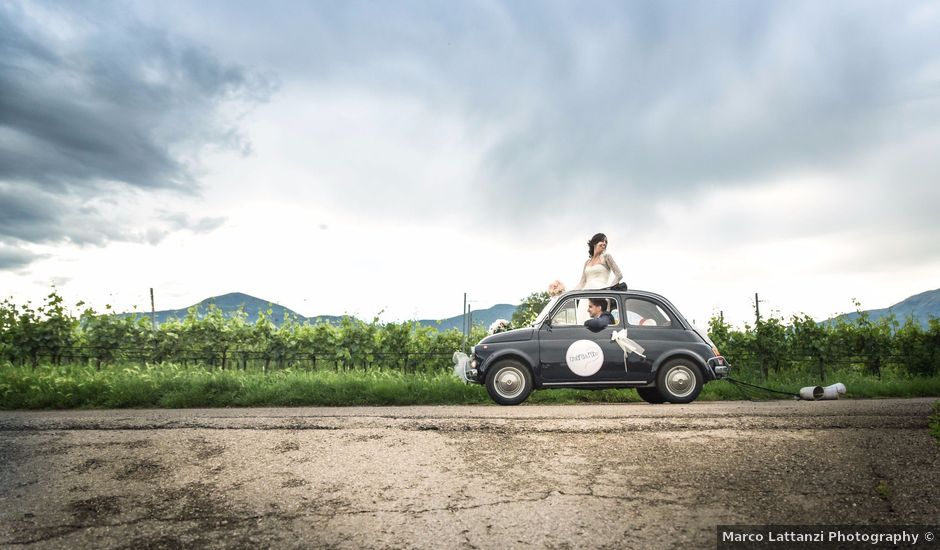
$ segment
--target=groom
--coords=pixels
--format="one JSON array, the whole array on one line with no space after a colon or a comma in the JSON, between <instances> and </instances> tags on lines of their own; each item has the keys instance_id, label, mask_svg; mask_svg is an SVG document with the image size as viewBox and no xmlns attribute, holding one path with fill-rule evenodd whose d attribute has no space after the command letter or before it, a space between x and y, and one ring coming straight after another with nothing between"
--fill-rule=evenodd
<instances>
[{"instance_id":1,"label":"groom","mask_svg":"<svg viewBox=\"0 0 940 550\"><path fill-rule=\"evenodd\" d=\"M585 321L584 325L593 332L598 332L607 326L615 323L613 316L607 310L607 300L599 298L590 298L587 310L591 318Z\"/></svg>"}]
</instances>

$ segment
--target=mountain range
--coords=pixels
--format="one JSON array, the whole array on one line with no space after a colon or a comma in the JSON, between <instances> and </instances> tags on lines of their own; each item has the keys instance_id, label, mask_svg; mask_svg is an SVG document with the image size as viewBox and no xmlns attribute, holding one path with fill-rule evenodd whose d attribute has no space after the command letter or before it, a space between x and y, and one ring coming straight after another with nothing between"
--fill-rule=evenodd
<instances>
[{"instance_id":1,"label":"mountain range","mask_svg":"<svg viewBox=\"0 0 940 550\"><path fill-rule=\"evenodd\" d=\"M924 327L928 326L929 317L940 318L940 288L911 296L887 308L866 310L870 320L875 321L892 313L898 322L903 325L909 317L920 323ZM836 317L851 322L860 316L857 311Z\"/></svg>"},{"instance_id":2,"label":"mountain range","mask_svg":"<svg viewBox=\"0 0 940 550\"><path fill-rule=\"evenodd\" d=\"M195 307L203 316L212 303L228 317L243 308L246 314L247 323L255 323L262 312L271 310L270 319L279 327L287 317L298 323L308 322L313 323L317 322L340 323L344 315L322 315L306 317L286 307L242 293L236 292L208 298L187 308L156 311L154 315L156 322L161 324L171 319L184 319L188 314L188 310ZM474 325L482 324L487 326L497 319L510 319L517 307L509 304L498 304L489 308L471 312L471 317ZM463 326L463 315L458 315L444 319L426 319L417 321L420 325L433 327L443 331L453 328L460 330ZM150 316L144 312L136 312L140 316ZM131 313L125 313L120 316L134 315Z\"/></svg>"},{"instance_id":3,"label":"mountain range","mask_svg":"<svg viewBox=\"0 0 940 550\"><path fill-rule=\"evenodd\" d=\"M249 323L256 322L260 313L271 309L271 319L276 325L280 325L286 317L298 322L319 322L339 323L343 317L334 315L303 316L286 307L242 293L235 292L205 299L193 306L203 313L208 310L209 304L214 304L226 315L231 315L243 307ZM926 327L930 317L940 318L940 288L912 296L887 308L866 310L872 321L893 313L902 325L909 316ZM473 324L487 326L497 319L510 319L518 306L509 304L498 304L489 308L473 311L471 315ZM417 321L420 325L433 327L443 331L453 328L460 330L463 326L463 315L457 315L444 319L426 319ZM155 311L156 322L162 323L172 318L182 319L186 317L190 308ZM856 311L836 317L851 322L860 315ZM138 311L137 315L147 315Z\"/></svg>"}]
</instances>

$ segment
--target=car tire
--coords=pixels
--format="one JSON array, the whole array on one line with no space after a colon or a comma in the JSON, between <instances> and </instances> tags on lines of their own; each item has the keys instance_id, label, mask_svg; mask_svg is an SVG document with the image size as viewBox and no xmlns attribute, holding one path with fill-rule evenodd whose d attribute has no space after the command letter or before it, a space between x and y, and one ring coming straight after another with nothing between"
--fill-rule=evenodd
<instances>
[{"instance_id":1,"label":"car tire","mask_svg":"<svg viewBox=\"0 0 940 550\"><path fill-rule=\"evenodd\" d=\"M652 404L661 404L665 402L664 398L660 394L656 387L639 387L641 388L636 388L636 390L641 399L646 402Z\"/></svg>"},{"instance_id":2,"label":"car tire","mask_svg":"<svg viewBox=\"0 0 940 550\"><path fill-rule=\"evenodd\" d=\"M667 362L660 367L657 374L657 389L662 399L675 404L689 403L695 400L700 393L704 383L702 374L698 366L690 360L682 358L677 358Z\"/></svg>"},{"instance_id":3,"label":"car tire","mask_svg":"<svg viewBox=\"0 0 940 550\"><path fill-rule=\"evenodd\" d=\"M533 387L532 375L527 367L519 361L513 360L503 360L492 366L486 376L486 388L491 398L500 405L516 405L525 401L531 392Z\"/></svg>"}]
</instances>

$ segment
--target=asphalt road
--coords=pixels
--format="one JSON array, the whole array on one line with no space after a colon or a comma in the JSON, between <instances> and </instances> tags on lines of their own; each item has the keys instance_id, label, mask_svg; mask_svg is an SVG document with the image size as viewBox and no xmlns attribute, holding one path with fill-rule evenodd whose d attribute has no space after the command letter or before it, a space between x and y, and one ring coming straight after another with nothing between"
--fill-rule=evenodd
<instances>
[{"instance_id":1,"label":"asphalt road","mask_svg":"<svg viewBox=\"0 0 940 550\"><path fill-rule=\"evenodd\" d=\"M810 402L797 401L698 403L687 405L466 406L442 407L70 411L64 412L0 412L0 547L7 548L363 548L715 548L717 524L940 524L940 446L927 432L932 399Z\"/></svg>"}]
</instances>

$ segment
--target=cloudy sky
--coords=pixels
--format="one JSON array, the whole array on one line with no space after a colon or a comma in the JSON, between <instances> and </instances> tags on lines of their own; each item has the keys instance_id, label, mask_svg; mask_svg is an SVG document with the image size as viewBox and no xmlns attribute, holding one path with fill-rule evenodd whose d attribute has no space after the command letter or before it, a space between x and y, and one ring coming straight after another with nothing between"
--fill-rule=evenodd
<instances>
[{"instance_id":1,"label":"cloudy sky","mask_svg":"<svg viewBox=\"0 0 940 550\"><path fill-rule=\"evenodd\" d=\"M42 298L54 284L71 305L81 299L98 309L149 310L149 288L154 287L158 309L183 308L209 296L238 291L276 302L306 315L350 313L389 321L459 315L466 291L474 309L518 301L556 279L577 283L591 234L604 231L629 286L660 292L701 325L720 310L734 325L752 321L755 291L764 313L828 315L855 309L885 307L940 283L940 3L895 1L511 2L212 1L56 2L0 0L0 294L19 303Z\"/></svg>"}]
</instances>

